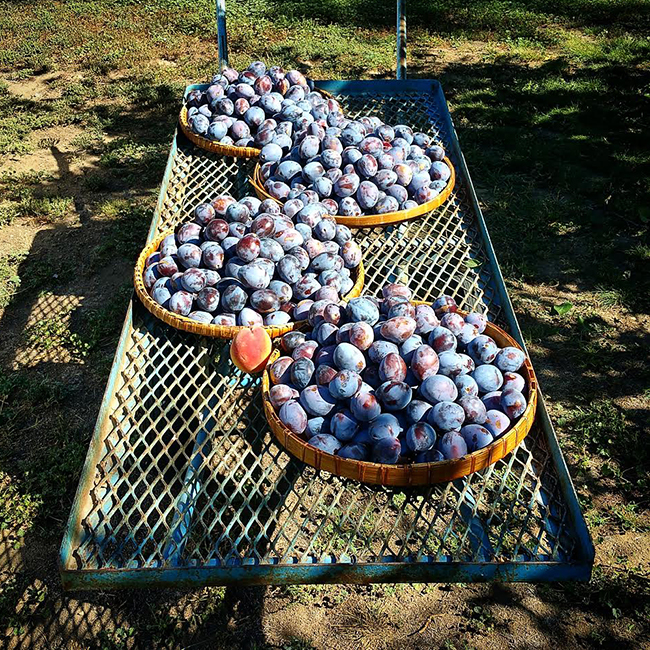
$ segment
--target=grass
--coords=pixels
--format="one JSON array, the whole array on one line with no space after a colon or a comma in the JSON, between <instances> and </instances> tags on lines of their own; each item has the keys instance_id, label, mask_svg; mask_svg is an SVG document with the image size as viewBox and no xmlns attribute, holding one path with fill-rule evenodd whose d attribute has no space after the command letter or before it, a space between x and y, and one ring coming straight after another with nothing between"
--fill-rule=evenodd
<instances>
[{"instance_id":1,"label":"grass","mask_svg":"<svg viewBox=\"0 0 650 650\"><path fill-rule=\"evenodd\" d=\"M417 1L409 5L409 75L441 78L497 253L548 397L562 445L602 558L601 540L649 533L647 417L650 385L643 317L650 311L650 137L646 128L650 82L650 14L632 0L489 0L471 5L455 0ZM38 231L33 245L4 245L0 254L0 310L7 342L0 366L0 527L12 549L47 548L51 565L75 490L130 291L129 270L146 236L177 115L178 98L187 82L207 79L217 66L212 0L44 0L38 3L13 0L0 15L0 150L5 170L24 160L56 158L56 171L4 171L0 176L0 235L25 228ZM255 57L298 67L315 78L378 78L394 76L392 6L364 0L235 1L227 4L231 64L240 67ZM185 647L208 636L227 647L262 647L247 604L233 605L233 590L205 589L180 596L115 598L101 594L108 622L97 637L80 643L104 648ZM606 648L627 638L636 648L648 640L649 573L630 552L621 559L599 559L590 585L536 587L534 597L592 619L576 644ZM4 575L0 592L0 635L25 639L40 622L51 626L70 601L60 593L57 578L35 568ZM334 623L353 600L374 620L388 598L398 612L410 602L408 588L384 584L364 591L355 587L297 586L277 591L284 607L329 608ZM501 629L492 603L474 602L467 588L454 587L465 621L452 637L421 644L457 648L484 647ZM359 545L378 523L370 512L359 529L340 513L313 544L336 553ZM28 327L23 312L40 297L86 294L100 298L95 304L47 314ZM17 342L39 352L67 352L70 364L47 363L16 369L11 361ZM274 648L311 648L311 637L288 628ZM395 509L417 507L399 493L391 500ZM453 552L462 542L448 534L445 549ZM433 536L426 541L435 553L439 543ZM37 572L48 585L40 587L33 579ZM518 542L505 536L504 547ZM545 632L548 645L559 644ZM385 625L386 640L395 632Z\"/></svg>"}]
</instances>

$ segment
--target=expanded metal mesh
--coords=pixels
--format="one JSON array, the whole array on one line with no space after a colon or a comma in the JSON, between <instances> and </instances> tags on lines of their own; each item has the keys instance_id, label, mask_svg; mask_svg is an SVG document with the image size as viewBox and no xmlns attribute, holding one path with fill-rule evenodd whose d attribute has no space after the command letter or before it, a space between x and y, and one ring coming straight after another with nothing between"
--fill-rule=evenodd
<instances>
[{"instance_id":1,"label":"expanded metal mesh","mask_svg":"<svg viewBox=\"0 0 650 650\"><path fill-rule=\"evenodd\" d=\"M558 477L540 429L535 428L516 451L486 470L454 483L417 489L399 489L367 486L313 469L296 461L276 444L263 417L258 380L239 372L229 361L228 344L176 331L153 318L136 300L111 396L98 428L99 449L88 493L81 494L81 517L67 569L104 569L262 564L289 565L298 562L347 562L368 563L425 560L433 562L512 561L572 561L576 549ZM364 229L356 234L365 254L366 290L373 294L388 280L407 280L418 299L429 299L443 292L455 295L465 309L476 308L499 320L498 292L472 209L465 195L465 180L459 175L456 190L446 206L413 222L382 229ZM202 151L180 139L156 224L158 232L184 221L196 204L226 190L243 196L252 162L223 159ZM344 99L349 111L378 114L392 123L404 122L437 134L447 146L450 138L431 95L413 94L394 98L378 95Z\"/></svg>"}]
</instances>

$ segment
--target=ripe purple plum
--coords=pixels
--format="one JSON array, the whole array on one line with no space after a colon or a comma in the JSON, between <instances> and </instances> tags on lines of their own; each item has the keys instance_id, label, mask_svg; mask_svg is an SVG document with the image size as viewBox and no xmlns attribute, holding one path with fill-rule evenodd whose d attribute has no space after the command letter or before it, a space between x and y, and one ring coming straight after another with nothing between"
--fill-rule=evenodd
<instances>
[{"instance_id":1,"label":"ripe purple plum","mask_svg":"<svg viewBox=\"0 0 650 650\"><path fill-rule=\"evenodd\" d=\"M473 324L465 322L461 329L460 333L457 336L458 342L464 346L467 346L472 340L478 336L479 332L478 327Z\"/></svg>"},{"instance_id":2,"label":"ripe purple plum","mask_svg":"<svg viewBox=\"0 0 650 650\"><path fill-rule=\"evenodd\" d=\"M443 294L435 300L432 306L438 317L441 318L442 314L450 312L456 312L458 308L456 303L453 297Z\"/></svg>"},{"instance_id":3,"label":"ripe purple plum","mask_svg":"<svg viewBox=\"0 0 650 650\"><path fill-rule=\"evenodd\" d=\"M289 370L291 383L299 390L301 390L308 386L312 380L314 374L315 368L313 361L307 358L302 358L294 361L290 366Z\"/></svg>"},{"instance_id":4,"label":"ripe purple plum","mask_svg":"<svg viewBox=\"0 0 650 650\"><path fill-rule=\"evenodd\" d=\"M204 269L194 268L190 268L185 271L180 279L182 287L187 291L193 293L197 293L205 287L206 283L206 275Z\"/></svg>"},{"instance_id":5,"label":"ripe purple plum","mask_svg":"<svg viewBox=\"0 0 650 650\"><path fill-rule=\"evenodd\" d=\"M342 446L336 454L343 458L354 460L365 461L369 459L370 449L368 445L355 442L350 442L352 443Z\"/></svg>"},{"instance_id":6,"label":"ripe purple plum","mask_svg":"<svg viewBox=\"0 0 650 650\"><path fill-rule=\"evenodd\" d=\"M337 345L333 355L335 366L341 370L346 369L355 371L356 372L362 372L366 366L366 361L362 352L352 344L343 342Z\"/></svg>"},{"instance_id":7,"label":"ripe purple plum","mask_svg":"<svg viewBox=\"0 0 650 650\"><path fill-rule=\"evenodd\" d=\"M345 409L336 413L332 416L330 426L332 434L339 440L343 442L350 441L356 434L360 427L359 423L349 410Z\"/></svg>"},{"instance_id":8,"label":"ripe purple plum","mask_svg":"<svg viewBox=\"0 0 650 650\"><path fill-rule=\"evenodd\" d=\"M458 401L465 413L465 422L472 424L484 424L486 417L486 411L485 404L477 397L469 395L471 396L462 396Z\"/></svg>"},{"instance_id":9,"label":"ripe purple plum","mask_svg":"<svg viewBox=\"0 0 650 650\"><path fill-rule=\"evenodd\" d=\"M379 310L376 304L368 298L360 297L348 301L347 310L348 317L351 322L365 322L372 326L379 321Z\"/></svg>"},{"instance_id":10,"label":"ripe purple plum","mask_svg":"<svg viewBox=\"0 0 650 650\"><path fill-rule=\"evenodd\" d=\"M499 410L491 409L486 412L486 419L484 423L485 428L487 428L494 437L497 438L508 430L511 424L510 420L506 414Z\"/></svg>"},{"instance_id":11,"label":"ripe purple plum","mask_svg":"<svg viewBox=\"0 0 650 650\"><path fill-rule=\"evenodd\" d=\"M381 412L381 407L375 396L371 392L360 390L350 399L350 409L355 418L361 422L370 422L378 417Z\"/></svg>"},{"instance_id":12,"label":"ripe purple plum","mask_svg":"<svg viewBox=\"0 0 650 650\"><path fill-rule=\"evenodd\" d=\"M387 438L376 443L373 447L371 453L371 460L374 462L384 464L396 464L400 458L401 452L401 444L399 440Z\"/></svg>"},{"instance_id":13,"label":"ripe purple plum","mask_svg":"<svg viewBox=\"0 0 650 650\"><path fill-rule=\"evenodd\" d=\"M414 353L423 344L422 339L418 334L414 334L401 344L400 349L400 355L409 366L411 365Z\"/></svg>"},{"instance_id":14,"label":"ripe purple plum","mask_svg":"<svg viewBox=\"0 0 650 650\"><path fill-rule=\"evenodd\" d=\"M388 341L379 340L381 341L374 341L368 349L368 356L373 363L379 364L385 356L391 353L399 354L399 348L395 344Z\"/></svg>"},{"instance_id":15,"label":"ripe purple plum","mask_svg":"<svg viewBox=\"0 0 650 650\"><path fill-rule=\"evenodd\" d=\"M461 315L454 312L444 313L440 320L441 326L446 328L451 331L453 335L458 337L461 333L465 322Z\"/></svg>"},{"instance_id":16,"label":"ripe purple plum","mask_svg":"<svg viewBox=\"0 0 650 650\"><path fill-rule=\"evenodd\" d=\"M237 324L245 327L260 326L264 325L264 320L262 315L253 309L245 306L237 315Z\"/></svg>"},{"instance_id":17,"label":"ripe purple plum","mask_svg":"<svg viewBox=\"0 0 650 650\"><path fill-rule=\"evenodd\" d=\"M428 413L432 407L430 403L420 400L412 400L407 406L405 410L405 416L408 423L413 424L421 421L425 421Z\"/></svg>"},{"instance_id":18,"label":"ripe purple plum","mask_svg":"<svg viewBox=\"0 0 650 650\"><path fill-rule=\"evenodd\" d=\"M329 384L328 388L331 395L336 399L346 399L351 397L359 391L362 383L362 377L356 372L351 370L345 369L338 372L333 378Z\"/></svg>"},{"instance_id":19,"label":"ripe purple plum","mask_svg":"<svg viewBox=\"0 0 650 650\"><path fill-rule=\"evenodd\" d=\"M361 262L362 258L362 252L360 247L356 241L346 241L341 248L341 256L343 259L345 267L349 269L357 268Z\"/></svg>"},{"instance_id":20,"label":"ripe purple plum","mask_svg":"<svg viewBox=\"0 0 650 650\"><path fill-rule=\"evenodd\" d=\"M314 375L315 380L317 385L324 386L329 386L332 380L336 377L337 373L336 369L333 368L324 363L317 366ZM331 389L329 393L332 393Z\"/></svg>"},{"instance_id":21,"label":"ripe purple plum","mask_svg":"<svg viewBox=\"0 0 650 650\"><path fill-rule=\"evenodd\" d=\"M525 355L523 351L513 346L508 346L499 350L494 362L499 369L504 372L517 372L525 362Z\"/></svg>"},{"instance_id":22,"label":"ripe purple plum","mask_svg":"<svg viewBox=\"0 0 650 650\"><path fill-rule=\"evenodd\" d=\"M279 384L289 384L291 381L290 369L294 362L294 361L291 357L283 356L277 359L271 366L269 370L269 378L274 385Z\"/></svg>"},{"instance_id":23,"label":"ripe purple plum","mask_svg":"<svg viewBox=\"0 0 650 650\"><path fill-rule=\"evenodd\" d=\"M466 442L468 454L487 446L492 443L494 439L493 436L489 430L479 424L469 424L461 429L461 435Z\"/></svg>"},{"instance_id":24,"label":"ripe purple plum","mask_svg":"<svg viewBox=\"0 0 650 650\"><path fill-rule=\"evenodd\" d=\"M174 293L169 300L169 310L179 315L186 316L192 311L192 307L193 297L191 293L183 290L181 290Z\"/></svg>"},{"instance_id":25,"label":"ripe purple plum","mask_svg":"<svg viewBox=\"0 0 650 650\"><path fill-rule=\"evenodd\" d=\"M455 384L461 397L469 395L474 396L478 396L479 392L479 389L477 384L473 377L467 374L462 374L464 375L460 375L453 380Z\"/></svg>"},{"instance_id":26,"label":"ripe purple plum","mask_svg":"<svg viewBox=\"0 0 650 650\"><path fill-rule=\"evenodd\" d=\"M396 317L386 320L381 326L380 331L382 336L387 340L396 343L401 344L414 334L416 323L414 319L407 317Z\"/></svg>"},{"instance_id":27,"label":"ripe purple plum","mask_svg":"<svg viewBox=\"0 0 650 650\"><path fill-rule=\"evenodd\" d=\"M412 396L412 390L410 386L404 382L393 380L385 382L378 387L376 391L377 398L384 406L387 411L400 411L406 407L411 400Z\"/></svg>"},{"instance_id":28,"label":"ripe purple plum","mask_svg":"<svg viewBox=\"0 0 650 650\"><path fill-rule=\"evenodd\" d=\"M406 433L405 439L408 447L411 451L417 453L429 450L436 444L436 433L432 426L424 422L417 422L409 427Z\"/></svg>"},{"instance_id":29,"label":"ripe purple plum","mask_svg":"<svg viewBox=\"0 0 650 650\"><path fill-rule=\"evenodd\" d=\"M318 342L311 340L305 340L305 341L297 345L294 349L291 355L294 360L302 358L307 358L312 359L314 356L318 347Z\"/></svg>"},{"instance_id":30,"label":"ripe purple plum","mask_svg":"<svg viewBox=\"0 0 650 650\"><path fill-rule=\"evenodd\" d=\"M297 331L293 331L287 333L283 335L280 341L280 345L282 350L287 354L291 354L295 348L306 340L306 336L303 332Z\"/></svg>"},{"instance_id":31,"label":"ripe purple plum","mask_svg":"<svg viewBox=\"0 0 650 650\"><path fill-rule=\"evenodd\" d=\"M468 453L467 445L464 439L458 431L449 431L442 436L438 445L438 448L446 460L458 459L464 456Z\"/></svg>"},{"instance_id":32,"label":"ripe purple plum","mask_svg":"<svg viewBox=\"0 0 650 650\"><path fill-rule=\"evenodd\" d=\"M260 289L253 292L250 297L250 303L252 308L261 314L269 314L278 311L280 308L280 302L276 294L272 291L268 289Z\"/></svg>"},{"instance_id":33,"label":"ripe purple plum","mask_svg":"<svg viewBox=\"0 0 650 650\"><path fill-rule=\"evenodd\" d=\"M185 243L178 247L177 255L182 265L186 268L198 268L200 265L202 257L202 251L200 247L195 244L189 243Z\"/></svg>"},{"instance_id":34,"label":"ripe purple plum","mask_svg":"<svg viewBox=\"0 0 650 650\"><path fill-rule=\"evenodd\" d=\"M380 198L375 206L375 212L378 214L387 214L399 211L399 205L398 200L391 196L387 195Z\"/></svg>"},{"instance_id":35,"label":"ripe purple plum","mask_svg":"<svg viewBox=\"0 0 650 650\"><path fill-rule=\"evenodd\" d=\"M513 372L504 372L503 375L503 379L502 390L515 389L523 394L526 386L524 378L520 374Z\"/></svg>"},{"instance_id":36,"label":"ripe purple plum","mask_svg":"<svg viewBox=\"0 0 650 650\"><path fill-rule=\"evenodd\" d=\"M462 427L466 417L463 407L457 403L449 401L441 401L434 405L427 417L427 421L438 429L444 432L459 429Z\"/></svg>"},{"instance_id":37,"label":"ripe purple plum","mask_svg":"<svg viewBox=\"0 0 650 650\"><path fill-rule=\"evenodd\" d=\"M215 218L207 224L204 230L204 234L207 240L214 241L222 241L229 236L229 225L224 219Z\"/></svg>"},{"instance_id":38,"label":"ripe purple plum","mask_svg":"<svg viewBox=\"0 0 650 650\"><path fill-rule=\"evenodd\" d=\"M228 313L235 313L240 311L245 307L248 300L248 296L242 287L236 284L232 284L224 289L221 296L221 304L223 309Z\"/></svg>"},{"instance_id":39,"label":"ripe purple plum","mask_svg":"<svg viewBox=\"0 0 650 650\"><path fill-rule=\"evenodd\" d=\"M450 351L446 351L439 354L439 373L449 377L454 378L461 374L466 374L465 363L463 357L458 353Z\"/></svg>"},{"instance_id":40,"label":"ripe purple plum","mask_svg":"<svg viewBox=\"0 0 650 650\"><path fill-rule=\"evenodd\" d=\"M328 346L336 343L336 333L339 328L335 325L326 321L321 321L314 329L312 334L319 344L323 346Z\"/></svg>"},{"instance_id":41,"label":"ripe purple plum","mask_svg":"<svg viewBox=\"0 0 650 650\"><path fill-rule=\"evenodd\" d=\"M437 374L439 367L439 358L435 351L428 345L420 345L414 352L411 361L411 368L419 381L421 382L431 376Z\"/></svg>"},{"instance_id":42,"label":"ripe purple plum","mask_svg":"<svg viewBox=\"0 0 650 650\"><path fill-rule=\"evenodd\" d=\"M312 437L308 440L308 444L326 453L334 455L340 450L341 444L337 438L330 434L319 434Z\"/></svg>"},{"instance_id":43,"label":"ripe purple plum","mask_svg":"<svg viewBox=\"0 0 650 650\"><path fill-rule=\"evenodd\" d=\"M476 383L480 393L487 393L496 391L500 389L503 383L503 376L501 372L496 366L489 364L478 365L472 374L472 376Z\"/></svg>"},{"instance_id":44,"label":"ripe purple plum","mask_svg":"<svg viewBox=\"0 0 650 650\"><path fill-rule=\"evenodd\" d=\"M421 335L428 334L439 326L439 321L432 307L428 305L417 305L415 308L415 314L414 318L416 322L416 326L415 333Z\"/></svg>"},{"instance_id":45,"label":"ripe purple plum","mask_svg":"<svg viewBox=\"0 0 650 650\"><path fill-rule=\"evenodd\" d=\"M222 247L217 242L205 242L202 246L202 258L203 266L208 269L218 271L223 267L225 253Z\"/></svg>"},{"instance_id":46,"label":"ripe purple plum","mask_svg":"<svg viewBox=\"0 0 650 650\"><path fill-rule=\"evenodd\" d=\"M362 351L368 350L374 341L374 332L371 326L366 322L361 321L351 324L348 336L350 344Z\"/></svg>"},{"instance_id":47,"label":"ripe purple plum","mask_svg":"<svg viewBox=\"0 0 650 650\"><path fill-rule=\"evenodd\" d=\"M429 344L439 355L444 352L454 352L457 348L457 339L450 330L442 326L437 326L430 332L428 342Z\"/></svg>"},{"instance_id":48,"label":"ripe purple plum","mask_svg":"<svg viewBox=\"0 0 650 650\"><path fill-rule=\"evenodd\" d=\"M300 392L299 402L309 414L316 416L327 416L336 404L336 402L331 396L327 388L316 385L309 385Z\"/></svg>"},{"instance_id":49,"label":"ripe purple plum","mask_svg":"<svg viewBox=\"0 0 650 650\"><path fill-rule=\"evenodd\" d=\"M267 288L270 282L269 272L260 264L254 262L245 265L240 268L238 274L238 278L242 283L245 286L250 289L263 289Z\"/></svg>"},{"instance_id":50,"label":"ripe purple plum","mask_svg":"<svg viewBox=\"0 0 650 650\"><path fill-rule=\"evenodd\" d=\"M368 431L370 438L375 442L388 438L396 439L402 433L403 429L398 418L394 415L389 413L383 413L371 422Z\"/></svg>"},{"instance_id":51,"label":"ripe purple plum","mask_svg":"<svg viewBox=\"0 0 650 650\"><path fill-rule=\"evenodd\" d=\"M455 401L458 396L458 391L454 383L450 378L443 375L434 375L424 380L421 385L419 391L422 397L428 402L433 405L441 401Z\"/></svg>"},{"instance_id":52,"label":"ripe purple plum","mask_svg":"<svg viewBox=\"0 0 650 650\"><path fill-rule=\"evenodd\" d=\"M501 409L501 399L502 391L496 391L485 394L481 399L486 407L486 410L490 410Z\"/></svg>"},{"instance_id":53,"label":"ripe purple plum","mask_svg":"<svg viewBox=\"0 0 650 650\"><path fill-rule=\"evenodd\" d=\"M485 364L491 364L495 359L499 351L499 349L495 341L490 337L481 333L471 341L467 347L467 351L470 356L478 366Z\"/></svg>"},{"instance_id":54,"label":"ripe purple plum","mask_svg":"<svg viewBox=\"0 0 650 650\"><path fill-rule=\"evenodd\" d=\"M393 380L403 382L406 377L407 372L407 368L406 364L400 355L395 353L389 353L380 362L378 371L379 377L382 382Z\"/></svg>"},{"instance_id":55,"label":"ripe purple plum","mask_svg":"<svg viewBox=\"0 0 650 650\"><path fill-rule=\"evenodd\" d=\"M324 321L333 325L338 325L341 319L342 315L342 308L340 305L333 303L328 304L323 311L323 317ZM335 332L337 338L336 342L338 342L338 327L336 327ZM317 294L321 293L319 291Z\"/></svg>"},{"instance_id":56,"label":"ripe purple plum","mask_svg":"<svg viewBox=\"0 0 650 650\"><path fill-rule=\"evenodd\" d=\"M405 316L414 319L415 315L415 307L413 304L403 301L405 302L398 302L391 305L388 311L387 315L389 319L400 316ZM389 300L386 300L385 303L389 303Z\"/></svg>"},{"instance_id":57,"label":"ripe purple plum","mask_svg":"<svg viewBox=\"0 0 650 650\"><path fill-rule=\"evenodd\" d=\"M163 307L168 308L170 297L171 299L172 294L167 284L163 284L159 285L158 281L153 287L151 294L152 299L157 303Z\"/></svg>"},{"instance_id":58,"label":"ripe purple plum","mask_svg":"<svg viewBox=\"0 0 650 650\"><path fill-rule=\"evenodd\" d=\"M451 175L451 171L447 164L442 161L434 161L431 166L430 171L430 175L432 180L448 181Z\"/></svg>"},{"instance_id":59,"label":"ripe purple plum","mask_svg":"<svg viewBox=\"0 0 650 650\"><path fill-rule=\"evenodd\" d=\"M527 405L526 399L521 392L511 388L502 392L500 403L500 409L512 420L513 420L521 416L525 412Z\"/></svg>"},{"instance_id":60,"label":"ripe purple plum","mask_svg":"<svg viewBox=\"0 0 650 650\"><path fill-rule=\"evenodd\" d=\"M471 312L465 316L465 322L475 325L478 329L478 333L481 334L483 333L486 327L487 323L487 319L485 315L475 312Z\"/></svg>"},{"instance_id":61,"label":"ripe purple plum","mask_svg":"<svg viewBox=\"0 0 650 650\"><path fill-rule=\"evenodd\" d=\"M350 197L356 193L360 183L360 177L355 174L345 173L334 183L333 190L336 195L341 198Z\"/></svg>"},{"instance_id":62,"label":"ripe purple plum","mask_svg":"<svg viewBox=\"0 0 650 650\"><path fill-rule=\"evenodd\" d=\"M210 286L206 286L198 292L197 299L197 305L203 310L207 312L212 312L216 311L219 305L220 295L219 291L215 288Z\"/></svg>"},{"instance_id":63,"label":"ripe purple plum","mask_svg":"<svg viewBox=\"0 0 650 650\"><path fill-rule=\"evenodd\" d=\"M270 387L269 398L271 403L276 410L279 410L283 404L292 400L296 401L299 397L298 391L288 385L281 384Z\"/></svg>"}]
</instances>

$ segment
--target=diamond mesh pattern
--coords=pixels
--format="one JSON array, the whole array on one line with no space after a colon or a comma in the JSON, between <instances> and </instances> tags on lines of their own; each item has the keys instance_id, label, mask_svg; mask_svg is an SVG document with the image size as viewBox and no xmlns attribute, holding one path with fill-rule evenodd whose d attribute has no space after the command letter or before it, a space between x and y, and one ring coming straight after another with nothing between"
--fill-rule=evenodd
<instances>
[{"instance_id":1,"label":"diamond mesh pattern","mask_svg":"<svg viewBox=\"0 0 650 650\"><path fill-rule=\"evenodd\" d=\"M133 301L132 326L127 329L117 377L98 428L99 453L90 475L90 490L80 496L81 521L74 535L68 569L92 570L173 566L234 566L242 564L294 564L298 562L347 562L368 563L422 560L433 562L514 561L571 561L577 552L557 474L541 431L536 426L518 450L486 470L450 484L408 490L366 486L303 466L277 446L265 422L259 398L259 381L239 372L230 362L227 344L176 331L153 318L137 301ZM497 321L501 313L491 267L461 177L448 205L416 221L383 229L364 229L356 235L365 252L367 290L374 293L387 280L408 280L418 299L429 299L444 291L455 295L466 309L479 307ZM168 183L163 189L155 230L167 229L186 219L195 204L220 192L247 193L246 179L252 170L252 161L230 160L199 150L179 135ZM433 129L447 146L451 143L431 95L417 94L394 97L368 95L342 98L351 112L375 113L392 122L406 122L429 132ZM476 260L480 266L467 267L467 259Z\"/></svg>"}]
</instances>

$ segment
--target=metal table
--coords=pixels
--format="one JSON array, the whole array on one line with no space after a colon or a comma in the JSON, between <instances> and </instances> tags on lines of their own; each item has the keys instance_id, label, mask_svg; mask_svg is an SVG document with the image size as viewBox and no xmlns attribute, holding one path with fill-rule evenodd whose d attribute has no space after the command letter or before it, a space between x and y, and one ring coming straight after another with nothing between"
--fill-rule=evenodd
<instances>
[{"instance_id":1,"label":"metal table","mask_svg":"<svg viewBox=\"0 0 650 650\"><path fill-rule=\"evenodd\" d=\"M134 298L129 308L61 550L60 569L65 588L100 588L220 584L412 582L588 580L595 553L553 430L541 399L535 428L517 450L488 469L452 483L420 489L391 489L367 486L318 471L293 459L274 442L262 413L258 379L239 372L229 361L228 344L176 331L156 320ZM388 228L356 231L365 255L367 291L374 294L386 280L407 280L417 299L430 299L444 292L454 295L464 309L481 308L523 343L440 86L436 81L325 82L318 85L338 96L350 114L374 113L390 123L403 122L436 134L444 142L459 175L450 203L420 219ZM253 162L221 158L198 149L177 133L173 143L149 237L188 219L193 206L224 191L243 196Z\"/></svg>"}]
</instances>

